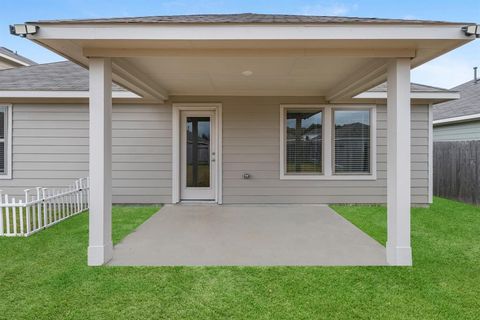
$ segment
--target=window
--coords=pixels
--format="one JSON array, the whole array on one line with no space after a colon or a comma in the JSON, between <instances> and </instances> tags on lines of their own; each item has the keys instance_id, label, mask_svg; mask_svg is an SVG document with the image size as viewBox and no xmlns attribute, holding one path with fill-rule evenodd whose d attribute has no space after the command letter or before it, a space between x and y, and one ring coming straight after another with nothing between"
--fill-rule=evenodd
<instances>
[{"instance_id":1,"label":"window","mask_svg":"<svg viewBox=\"0 0 480 320\"><path fill-rule=\"evenodd\" d=\"M187 131L186 135L187 139L186 143L187 153L186 151L187 165L186 174L187 178L186 187L210 187L210 117L187 117L186 122L186 127Z\"/></svg>"},{"instance_id":2,"label":"window","mask_svg":"<svg viewBox=\"0 0 480 320\"><path fill-rule=\"evenodd\" d=\"M322 112L318 110L294 110L286 110L286 170L287 174L320 174L322 171Z\"/></svg>"},{"instance_id":3,"label":"window","mask_svg":"<svg viewBox=\"0 0 480 320\"><path fill-rule=\"evenodd\" d=\"M340 174L359 173L361 174L370 173L370 110L334 110L334 174Z\"/></svg>"},{"instance_id":4,"label":"window","mask_svg":"<svg viewBox=\"0 0 480 320\"><path fill-rule=\"evenodd\" d=\"M280 179L299 180L376 180L376 110L375 106L355 105L281 105L280 110Z\"/></svg>"},{"instance_id":5,"label":"window","mask_svg":"<svg viewBox=\"0 0 480 320\"><path fill-rule=\"evenodd\" d=\"M0 179L5 179L10 178L11 174L10 165L10 152L11 148L10 143L10 136L11 124L10 126L11 117L9 113L9 107L5 106L0 106Z\"/></svg>"}]
</instances>

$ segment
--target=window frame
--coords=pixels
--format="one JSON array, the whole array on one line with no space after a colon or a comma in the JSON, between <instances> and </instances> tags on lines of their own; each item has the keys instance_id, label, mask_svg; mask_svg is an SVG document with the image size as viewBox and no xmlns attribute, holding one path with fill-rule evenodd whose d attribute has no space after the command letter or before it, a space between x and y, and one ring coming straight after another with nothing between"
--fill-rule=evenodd
<instances>
[{"instance_id":1,"label":"window frame","mask_svg":"<svg viewBox=\"0 0 480 320\"><path fill-rule=\"evenodd\" d=\"M280 180L377 180L377 128L376 105L368 104L280 104ZM348 173L334 174L334 119L333 115L335 110L370 110L370 173ZM292 109L317 110L322 112L322 173L317 174L301 173L286 173L286 134L287 128L286 123L287 119L286 115L287 111Z\"/></svg>"},{"instance_id":2,"label":"window frame","mask_svg":"<svg viewBox=\"0 0 480 320\"><path fill-rule=\"evenodd\" d=\"M6 110L5 114L6 114L5 120L6 136L4 140L5 144L5 163L6 171L4 174L0 173L0 180L5 180L12 179L12 134L13 130L12 125L12 104L0 104L0 108L5 108Z\"/></svg>"}]
</instances>

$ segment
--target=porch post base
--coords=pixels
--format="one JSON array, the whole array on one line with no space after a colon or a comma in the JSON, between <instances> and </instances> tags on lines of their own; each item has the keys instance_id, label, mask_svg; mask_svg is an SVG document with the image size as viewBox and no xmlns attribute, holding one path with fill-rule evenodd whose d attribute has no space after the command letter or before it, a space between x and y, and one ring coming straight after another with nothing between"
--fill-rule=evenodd
<instances>
[{"instance_id":1,"label":"porch post base","mask_svg":"<svg viewBox=\"0 0 480 320\"><path fill-rule=\"evenodd\" d=\"M386 249L387 261L388 264L394 266L412 266L412 251L411 247L397 247L390 245L387 243Z\"/></svg>"},{"instance_id":2,"label":"porch post base","mask_svg":"<svg viewBox=\"0 0 480 320\"><path fill-rule=\"evenodd\" d=\"M112 259L113 255L113 245L114 244L110 243L103 246L89 246L88 249L88 265L91 266L100 266L105 264Z\"/></svg>"}]
</instances>

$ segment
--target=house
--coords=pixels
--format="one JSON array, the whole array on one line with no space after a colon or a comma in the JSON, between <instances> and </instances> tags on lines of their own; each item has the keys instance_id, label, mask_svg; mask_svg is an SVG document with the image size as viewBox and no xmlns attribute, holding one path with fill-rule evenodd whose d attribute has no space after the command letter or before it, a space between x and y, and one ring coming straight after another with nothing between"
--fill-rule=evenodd
<instances>
[{"instance_id":1,"label":"house","mask_svg":"<svg viewBox=\"0 0 480 320\"><path fill-rule=\"evenodd\" d=\"M393 265L411 265L410 226L410 205L431 202L431 140L432 104L457 98L457 93L418 85L410 86L410 70L476 38L475 24L411 20L307 16L235 14L222 15L161 16L133 18L39 21L11 26L11 31L64 56L77 64L61 63L28 67L29 77L1 89L0 98L7 113L10 161L2 186L19 193L24 186L38 183L56 185L64 180L89 174L91 186L88 264L95 265L105 264L112 257L111 226L111 202L174 203L193 201L221 204L387 203L388 209L387 261Z\"/></svg>"},{"instance_id":2,"label":"house","mask_svg":"<svg viewBox=\"0 0 480 320\"><path fill-rule=\"evenodd\" d=\"M477 78L477 68L475 68L474 79L451 89L451 90L460 93L459 99L437 104L434 107L434 126L433 133L434 141L459 141L480 140L480 79Z\"/></svg>"},{"instance_id":3,"label":"house","mask_svg":"<svg viewBox=\"0 0 480 320\"><path fill-rule=\"evenodd\" d=\"M8 49L4 47L0 47L0 70L14 68L22 66L29 66L34 65L37 63Z\"/></svg>"}]
</instances>

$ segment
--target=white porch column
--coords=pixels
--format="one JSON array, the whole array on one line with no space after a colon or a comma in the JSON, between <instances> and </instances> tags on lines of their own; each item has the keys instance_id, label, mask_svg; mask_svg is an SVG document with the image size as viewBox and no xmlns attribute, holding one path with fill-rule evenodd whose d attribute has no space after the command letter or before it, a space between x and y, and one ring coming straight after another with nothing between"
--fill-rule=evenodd
<instances>
[{"instance_id":1,"label":"white porch column","mask_svg":"<svg viewBox=\"0 0 480 320\"><path fill-rule=\"evenodd\" d=\"M402 58L391 61L388 66L387 111L387 199L388 220L387 262L392 265L398 265L405 266L412 265L412 257L410 239L411 180L410 175L411 164L410 160L411 112L410 89L410 58Z\"/></svg>"},{"instance_id":2,"label":"white porch column","mask_svg":"<svg viewBox=\"0 0 480 320\"><path fill-rule=\"evenodd\" d=\"M111 218L112 196L111 191L112 169L112 99L111 60L108 58L90 58L89 63L90 95L89 111L90 119L89 142L89 165L90 187L89 243L88 252L88 265L95 266L104 264L112 258L113 249L111 233Z\"/></svg>"}]
</instances>

